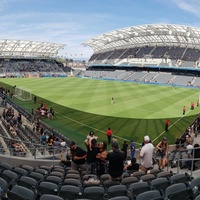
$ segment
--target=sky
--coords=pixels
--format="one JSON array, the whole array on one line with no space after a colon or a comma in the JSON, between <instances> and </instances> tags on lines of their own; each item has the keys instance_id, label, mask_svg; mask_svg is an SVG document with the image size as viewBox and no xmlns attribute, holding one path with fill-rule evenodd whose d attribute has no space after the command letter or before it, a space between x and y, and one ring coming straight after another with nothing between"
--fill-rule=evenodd
<instances>
[{"instance_id":1,"label":"sky","mask_svg":"<svg viewBox=\"0 0 200 200\"><path fill-rule=\"evenodd\" d=\"M66 45L63 49L59 51L59 55L65 58L76 59L82 59L86 60L90 58L94 51L89 47L84 47L83 43L97 36L114 30L138 25L153 24L176 24L200 27L200 0L0 0L0 39L13 39L26 40L64 44Z\"/></svg>"}]
</instances>

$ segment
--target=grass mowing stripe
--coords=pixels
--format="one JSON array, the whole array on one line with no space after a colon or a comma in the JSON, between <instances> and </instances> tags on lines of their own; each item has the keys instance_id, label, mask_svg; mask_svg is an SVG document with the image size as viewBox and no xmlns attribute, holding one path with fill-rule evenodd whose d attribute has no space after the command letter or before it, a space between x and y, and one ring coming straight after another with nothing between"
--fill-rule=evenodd
<instances>
[{"instance_id":1,"label":"grass mowing stripe","mask_svg":"<svg viewBox=\"0 0 200 200\"><path fill-rule=\"evenodd\" d=\"M1 80L12 85L21 85L32 90L32 92L38 96L38 100L44 99L48 106L52 106L56 112L62 115L60 117L57 113L55 120L45 120L49 125L53 125L55 129L60 130L61 133L71 138L81 142L91 128L95 130L100 140L107 140L105 132L110 125L113 130L115 135L118 136L120 141L132 139L139 143L142 142L142 139L145 134L149 134L152 140L164 131L164 122L165 118L170 118L171 125L180 118L182 110L183 104L187 105L188 108L191 101L196 101L199 91L191 89L179 88L172 89L172 87L168 87L120 82L73 78L49 78L45 79L5 79ZM199 110L195 108L195 110L191 112L179 121L171 128L167 134L170 142L174 142L174 139L182 133L199 112ZM18 101L19 104L29 110L35 105ZM116 101L116 105L111 105L111 96L114 95ZM62 116L65 116L74 120L72 121ZM146 112L149 110L153 112ZM80 124L85 124L85 126Z\"/></svg>"}]
</instances>

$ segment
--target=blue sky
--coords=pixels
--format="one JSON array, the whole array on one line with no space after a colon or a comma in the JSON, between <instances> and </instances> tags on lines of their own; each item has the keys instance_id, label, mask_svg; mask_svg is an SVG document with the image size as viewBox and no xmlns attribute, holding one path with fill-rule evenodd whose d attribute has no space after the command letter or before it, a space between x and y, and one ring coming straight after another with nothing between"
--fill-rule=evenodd
<instances>
[{"instance_id":1,"label":"blue sky","mask_svg":"<svg viewBox=\"0 0 200 200\"><path fill-rule=\"evenodd\" d=\"M54 42L68 45L58 53L65 57L77 59L78 58L87 59L92 55L93 51L90 47L84 47L81 43L99 35L113 30L137 25L163 23L178 24L200 27L200 0L0 0L0 39L14 39L29 40L45 42Z\"/></svg>"}]
</instances>

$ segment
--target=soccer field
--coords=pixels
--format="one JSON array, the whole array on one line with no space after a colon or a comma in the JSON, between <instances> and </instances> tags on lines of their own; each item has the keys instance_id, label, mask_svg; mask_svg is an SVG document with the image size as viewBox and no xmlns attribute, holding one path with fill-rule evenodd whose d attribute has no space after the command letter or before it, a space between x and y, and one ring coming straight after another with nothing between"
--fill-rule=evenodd
<instances>
[{"instance_id":1,"label":"soccer field","mask_svg":"<svg viewBox=\"0 0 200 200\"><path fill-rule=\"evenodd\" d=\"M132 139L141 144L144 135L149 134L152 140L156 142L164 135L168 137L172 144L175 140L196 117L200 109L196 107L192 112L190 109L190 102L196 102L199 97L200 91L196 89L153 85L114 81L98 80L75 78L39 78L19 79L15 78L13 79L1 79L2 84L9 84L11 89L13 85L25 87L31 90L33 95L38 96L38 104L17 101L20 105L29 110L37 107L42 99L46 102L47 106L52 106L56 113L56 118L51 121L44 121L51 125L57 130L71 139L80 142L82 142L86 135L90 130L94 130L101 140L106 140L105 132L108 127L112 128L114 133L121 142L125 139L129 140ZM170 129L166 134L164 131L164 123L166 118L170 118ZM182 116L182 109L184 105L187 107L186 115ZM110 100L114 96L114 105Z\"/></svg>"}]
</instances>

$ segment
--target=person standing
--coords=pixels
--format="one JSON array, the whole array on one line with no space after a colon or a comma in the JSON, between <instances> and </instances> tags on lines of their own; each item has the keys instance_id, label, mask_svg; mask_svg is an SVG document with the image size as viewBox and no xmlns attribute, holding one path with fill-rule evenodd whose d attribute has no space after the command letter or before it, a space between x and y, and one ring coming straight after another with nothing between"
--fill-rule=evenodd
<instances>
[{"instance_id":1,"label":"person standing","mask_svg":"<svg viewBox=\"0 0 200 200\"><path fill-rule=\"evenodd\" d=\"M163 137L162 141L157 144L156 148L158 151L159 168L160 169L164 169L166 165L168 156L168 150L169 152L168 148L169 150L167 139L166 137Z\"/></svg>"},{"instance_id":2,"label":"person standing","mask_svg":"<svg viewBox=\"0 0 200 200\"><path fill-rule=\"evenodd\" d=\"M130 157L133 158L134 158L135 152L136 152L135 143L134 144L133 140L129 141L131 142L130 145Z\"/></svg>"},{"instance_id":3,"label":"person standing","mask_svg":"<svg viewBox=\"0 0 200 200\"><path fill-rule=\"evenodd\" d=\"M197 101L197 105L195 106L199 107L199 98Z\"/></svg>"},{"instance_id":4,"label":"person standing","mask_svg":"<svg viewBox=\"0 0 200 200\"><path fill-rule=\"evenodd\" d=\"M99 152L96 156L96 168L97 176L100 178L101 175L106 173L106 168L107 160L106 162L107 152L107 143L105 142L100 142L98 146L99 150Z\"/></svg>"},{"instance_id":5,"label":"person standing","mask_svg":"<svg viewBox=\"0 0 200 200\"><path fill-rule=\"evenodd\" d=\"M183 109L183 115L185 115L186 111L186 106L184 106Z\"/></svg>"},{"instance_id":6,"label":"person standing","mask_svg":"<svg viewBox=\"0 0 200 200\"><path fill-rule=\"evenodd\" d=\"M114 97L112 97L111 100L111 104L114 104Z\"/></svg>"},{"instance_id":7,"label":"person standing","mask_svg":"<svg viewBox=\"0 0 200 200\"><path fill-rule=\"evenodd\" d=\"M34 103L38 102L37 101L37 97L35 95L34 97Z\"/></svg>"},{"instance_id":8,"label":"person standing","mask_svg":"<svg viewBox=\"0 0 200 200\"><path fill-rule=\"evenodd\" d=\"M122 176L124 171L124 161L125 157L123 152L119 150L119 146L118 142L113 142L112 146L112 150L114 151L108 153L106 160L110 161L109 162L108 167L108 172L110 176L110 179L114 181L120 181L122 180Z\"/></svg>"},{"instance_id":9,"label":"person standing","mask_svg":"<svg viewBox=\"0 0 200 200\"><path fill-rule=\"evenodd\" d=\"M128 146L127 141L123 141L125 142L123 143L121 151L125 152L124 153L125 159L126 161L127 156L127 152Z\"/></svg>"},{"instance_id":10,"label":"person standing","mask_svg":"<svg viewBox=\"0 0 200 200\"><path fill-rule=\"evenodd\" d=\"M91 144L91 150L88 145L87 147L87 151L86 164L87 162L86 166L86 170L87 174L95 174L96 166L96 156L99 152L99 148L97 146L97 141L96 139L92 139Z\"/></svg>"},{"instance_id":11,"label":"person standing","mask_svg":"<svg viewBox=\"0 0 200 200\"><path fill-rule=\"evenodd\" d=\"M110 145L111 142L112 132L111 128L109 127L106 132L107 137L108 141L108 145Z\"/></svg>"},{"instance_id":12,"label":"person standing","mask_svg":"<svg viewBox=\"0 0 200 200\"><path fill-rule=\"evenodd\" d=\"M87 154L87 152L81 148L76 145L75 142L72 141L70 144L70 149L72 161L71 162L71 169L76 170L81 172L81 173L86 170L86 163L85 165L86 159L85 161Z\"/></svg>"},{"instance_id":13,"label":"person standing","mask_svg":"<svg viewBox=\"0 0 200 200\"><path fill-rule=\"evenodd\" d=\"M167 133L169 126L169 119L166 119L165 124L165 130Z\"/></svg>"},{"instance_id":14,"label":"person standing","mask_svg":"<svg viewBox=\"0 0 200 200\"><path fill-rule=\"evenodd\" d=\"M191 102L191 110L194 110L194 102Z\"/></svg>"},{"instance_id":15,"label":"person standing","mask_svg":"<svg viewBox=\"0 0 200 200\"><path fill-rule=\"evenodd\" d=\"M148 135L147 135L145 136L144 137L144 142L143 142L144 144L141 149L140 154L141 163L140 166L140 170L146 172L152 167L152 160L153 156L154 148L153 144L150 141L150 139Z\"/></svg>"},{"instance_id":16,"label":"person standing","mask_svg":"<svg viewBox=\"0 0 200 200\"><path fill-rule=\"evenodd\" d=\"M93 131L89 131L91 132L89 133L84 141L84 145L85 143L86 147L89 147L91 151L91 141L94 139L97 140L98 138L99 137L95 136Z\"/></svg>"}]
</instances>

